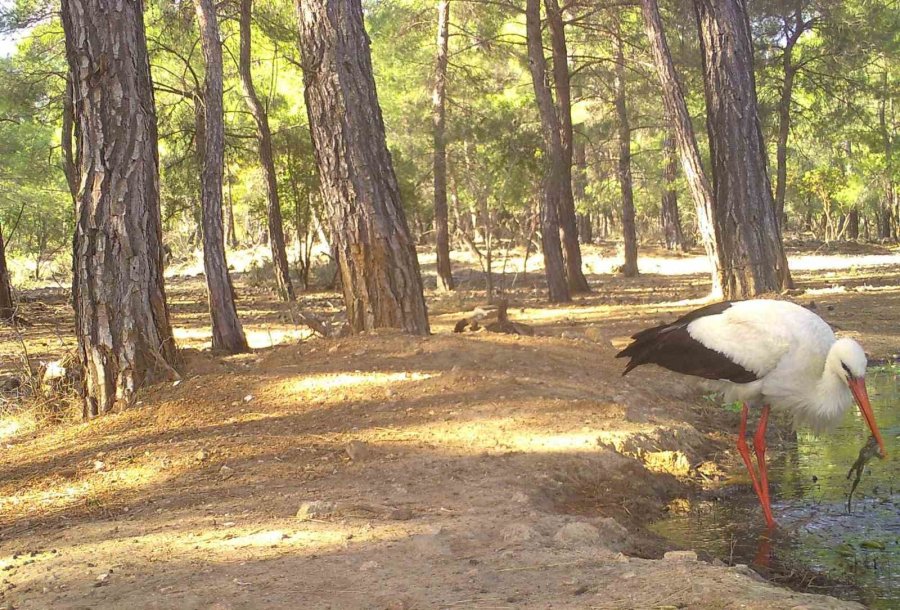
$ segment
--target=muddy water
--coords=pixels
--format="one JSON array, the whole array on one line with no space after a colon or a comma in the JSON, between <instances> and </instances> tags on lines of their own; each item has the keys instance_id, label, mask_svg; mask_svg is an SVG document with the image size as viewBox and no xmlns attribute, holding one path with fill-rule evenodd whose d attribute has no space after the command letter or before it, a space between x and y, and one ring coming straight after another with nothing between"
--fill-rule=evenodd
<instances>
[{"instance_id":1,"label":"muddy water","mask_svg":"<svg viewBox=\"0 0 900 610\"><path fill-rule=\"evenodd\" d=\"M797 442L778 452L770 450L769 474L772 483L773 511L780 526L774 534L766 534L757 500L747 480L718 491L715 497L695 503L689 512L677 515L654 525L653 530L683 547L697 550L727 563L746 563L771 579L795 587L857 600L876 609L900 608L900 366L894 364L867 374L871 402L890 457L886 460L870 460L853 495L850 513L847 504L852 481L846 477L870 433L855 406L836 431L818 437L799 431Z\"/></svg>"}]
</instances>

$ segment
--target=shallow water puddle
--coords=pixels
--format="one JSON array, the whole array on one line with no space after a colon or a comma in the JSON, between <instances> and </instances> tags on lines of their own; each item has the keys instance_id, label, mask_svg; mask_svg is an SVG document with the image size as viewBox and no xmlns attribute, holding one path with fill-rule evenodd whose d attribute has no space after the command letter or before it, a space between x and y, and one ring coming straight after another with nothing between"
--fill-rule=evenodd
<instances>
[{"instance_id":1,"label":"shallow water puddle","mask_svg":"<svg viewBox=\"0 0 900 610\"><path fill-rule=\"evenodd\" d=\"M751 564L770 579L815 592L827 593L861 601L873 609L900 608L900 447L900 367L893 365L869 372L867 377L870 399L890 457L886 460L874 459L867 464L848 513L847 500L852 481L846 477L870 433L855 405L837 430L819 437L800 431L797 443L780 452L770 451L769 473L772 483L773 511L780 527L773 535L767 535L756 498L749 484L720 489L721 501L699 501L688 511L652 525L653 530L681 546L706 553L725 562Z\"/></svg>"}]
</instances>

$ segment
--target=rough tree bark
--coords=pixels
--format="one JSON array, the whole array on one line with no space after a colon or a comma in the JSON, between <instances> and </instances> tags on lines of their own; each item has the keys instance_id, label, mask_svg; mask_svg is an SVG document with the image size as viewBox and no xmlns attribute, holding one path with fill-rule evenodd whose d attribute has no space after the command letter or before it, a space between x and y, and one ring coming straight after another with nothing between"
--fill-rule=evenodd
<instances>
[{"instance_id":1,"label":"rough tree bark","mask_svg":"<svg viewBox=\"0 0 900 610\"><path fill-rule=\"evenodd\" d=\"M569 59L562 12L557 0L544 0L547 16L547 22L551 41L553 78L556 96L554 111L556 127L559 131L561 149L550 152L554 157L555 172L559 174L558 212L563 253L566 266L567 281L571 292L589 292L590 288L582 269L582 258L579 244L573 190L572 170L574 137L571 113L571 91L569 67Z\"/></svg>"},{"instance_id":2,"label":"rough tree bark","mask_svg":"<svg viewBox=\"0 0 900 610\"><path fill-rule=\"evenodd\" d=\"M643 21L663 94L663 101L674 132L683 170L695 205L699 234L711 267L712 297L723 297L723 279L724 259L715 219L716 205L712 190L704 169L681 85L678 79L666 40L657 0L641 0Z\"/></svg>"},{"instance_id":3,"label":"rough tree bark","mask_svg":"<svg viewBox=\"0 0 900 610\"><path fill-rule=\"evenodd\" d=\"M723 286L727 298L745 298L778 291L791 285L766 166L765 149L759 121L753 65L753 55L749 20L744 0L694 0L699 30L707 109L707 127L709 134L716 208L716 222L723 252Z\"/></svg>"},{"instance_id":4,"label":"rough tree bark","mask_svg":"<svg viewBox=\"0 0 900 610\"><path fill-rule=\"evenodd\" d=\"M4 238L2 226L0 224L0 321L11 320L15 314L15 306L12 295L11 284L7 264Z\"/></svg>"},{"instance_id":5,"label":"rough tree bark","mask_svg":"<svg viewBox=\"0 0 900 610\"><path fill-rule=\"evenodd\" d=\"M526 0L526 20L528 59L537 103L540 113L545 152L540 205L541 231L541 241L550 302L566 302L571 300L570 289L566 273L566 263L563 257L560 235L559 209L565 171L563 167L561 135L551 93L546 80L546 62L543 50L540 15L540 0Z\"/></svg>"},{"instance_id":6,"label":"rough tree bark","mask_svg":"<svg viewBox=\"0 0 900 610\"><path fill-rule=\"evenodd\" d=\"M267 114L257 95L252 79L251 64L251 28L252 0L241 0L240 11L240 50L239 69L244 98L257 126L258 156L266 178L266 193L268 232L278 293L282 300L292 301L296 298L290 276L284 235L282 215L279 197L271 134ZM229 201L229 214L233 223L233 212Z\"/></svg>"},{"instance_id":7,"label":"rough tree bark","mask_svg":"<svg viewBox=\"0 0 900 610\"><path fill-rule=\"evenodd\" d=\"M681 223L677 200L677 195L674 184L677 176L677 153L674 135L670 132L664 140L665 164L665 185L661 202L661 222L666 248L670 250L679 249L686 252L686 245Z\"/></svg>"},{"instance_id":8,"label":"rough tree bark","mask_svg":"<svg viewBox=\"0 0 900 610\"><path fill-rule=\"evenodd\" d=\"M332 244L339 263L348 319L351 329L356 332L382 327L397 327L414 334L429 334L429 328L421 278L414 242L410 234L388 148L372 70L369 40L365 31L360 0L301 0L297 6L306 103L315 154L321 180L321 192L330 218Z\"/></svg>"},{"instance_id":9,"label":"rough tree bark","mask_svg":"<svg viewBox=\"0 0 900 610\"><path fill-rule=\"evenodd\" d=\"M626 101L626 85L624 55L624 42L619 32L616 38L616 59L614 83L615 105L617 124L619 155L617 167L617 175L622 198L621 216L624 245L624 262L620 271L626 277L634 277L638 275L638 251L635 221L635 213L631 167L631 148L630 143L631 133Z\"/></svg>"},{"instance_id":10,"label":"rough tree bark","mask_svg":"<svg viewBox=\"0 0 900 610\"><path fill-rule=\"evenodd\" d=\"M222 204L222 190L224 159L224 124L222 47L213 0L194 0L200 31L201 41L206 67L202 110L204 117L201 181L202 231L205 271L212 328L212 349L233 353L245 352L249 349L236 309L234 293L225 255Z\"/></svg>"},{"instance_id":11,"label":"rough tree bark","mask_svg":"<svg viewBox=\"0 0 900 610\"><path fill-rule=\"evenodd\" d=\"M156 120L141 1L118 3L107 0L63 0L61 13L66 39L66 52L73 85L82 189L77 194L73 292L76 334L84 373L84 416L91 417L108 412L118 404L130 403L141 385L172 378L177 357L169 320L163 277Z\"/></svg>"},{"instance_id":12,"label":"rough tree bark","mask_svg":"<svg viewBox=\"0 0 900 610\"><path fill-rule=\"evenodd\" d=\"M432 98L434 194L434 222L437 256L437 286L439 290L449 291L454 289L449 250L447 182L446 131L445 127L446 117L446 85L449 43L450 0L438 0L438 23L435 80Z\"/></svg>"}]
</instances>

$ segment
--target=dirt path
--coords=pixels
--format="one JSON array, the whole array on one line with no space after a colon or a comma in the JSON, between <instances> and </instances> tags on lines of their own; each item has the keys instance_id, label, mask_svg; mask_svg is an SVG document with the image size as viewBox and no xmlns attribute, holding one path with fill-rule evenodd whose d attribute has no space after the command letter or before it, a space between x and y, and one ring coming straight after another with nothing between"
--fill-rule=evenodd
<instances>
[{"instance_id":1,"label":"dirt path","mask_svg":"<svg viewBox=\"0 0 900 610\"><path fill-rule=\"evenodd\" d=\"M631 283L609 278L601 291L567 308L542 308L522 294L511 316L536 326L539 337L448 333L457 316L450 300L433 300L434 337L416 338L385 332L338 340L311 339L226 358L188 349L183 382L149 389L135 408L89 423L67 424L0 437L0 608L187 608L229 610L260 608L851 608L860 606L831 598L797 593L766 584L748 568L713 565L683 554L660 559L667 545L641 529L670 503L695 492L701 479L715 478L736 464L730 436L737 427L737 417L700 399L698 388L675 376L647 369L622 378L613 345L641 326L687 308L699 289L688 280L674 289L649 276ZM858 334L876 357L897 352L898 268L836 279L800 278L802 287L821 291L796 297L851 334ZM285 309L257 294L247 326L265 334L287 323ZM203 317L189 298L195 284L176 285L176 322L188 337ZM838 281L851 289L820 290ZM855 293L853 281L873 287Z\"/></svg>"}]
</instances>

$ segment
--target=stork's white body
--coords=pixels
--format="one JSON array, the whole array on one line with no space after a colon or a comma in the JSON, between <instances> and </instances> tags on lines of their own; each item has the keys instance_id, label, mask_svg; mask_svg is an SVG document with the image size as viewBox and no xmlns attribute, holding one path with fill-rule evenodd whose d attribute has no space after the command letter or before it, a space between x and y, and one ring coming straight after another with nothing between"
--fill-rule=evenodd
<instances>
[{"instance_id":1,"label":"stork's white body","mask_svg":"<svg viewBox=\"0 0 900 610\"><path fill-rule=\"evenodd\" d=\"M851 339L837 339L828 324L810 310L789 302L772 300L713 303L689 313L672 323L648 328L632 336L632 343L616 356L630 358L623 375L643 364L656 364L676 372L703 378L725 394L727 400L743 402L737 448L747 468L769 527L775 526L768 489L765 434L770 408L786 410L792 414L796 423L804 423L819 431L837 423L855 400L880 449L882 457L886 455L884 443L876 424L865 386L866 356L860 345ZM760 474L754 473L745 436L749 406L761 406L759 422L753 439Z\"/></svg>"},{"instance_id":2,"label":"stork's white body","mask_svg":"<svg viewBox=\"0 0 900 610\"><path fill-rule=\"evenodd\" d=\"M820 317L808 309L786 301L768 300L751 300L734 303L722 313L697 319L687 324L687 331L694 339L754 373L759 379L748 383L735 383L723 380L709 382L710 386L722 392L728 402L741 401L754 406L769 404L774 408L791 412L796 424L805 424L820 431L836 425L854 399L846 384L839 376L825 374L829 352L836 339L834 332Z\"/></svg>"}]
</instances>

